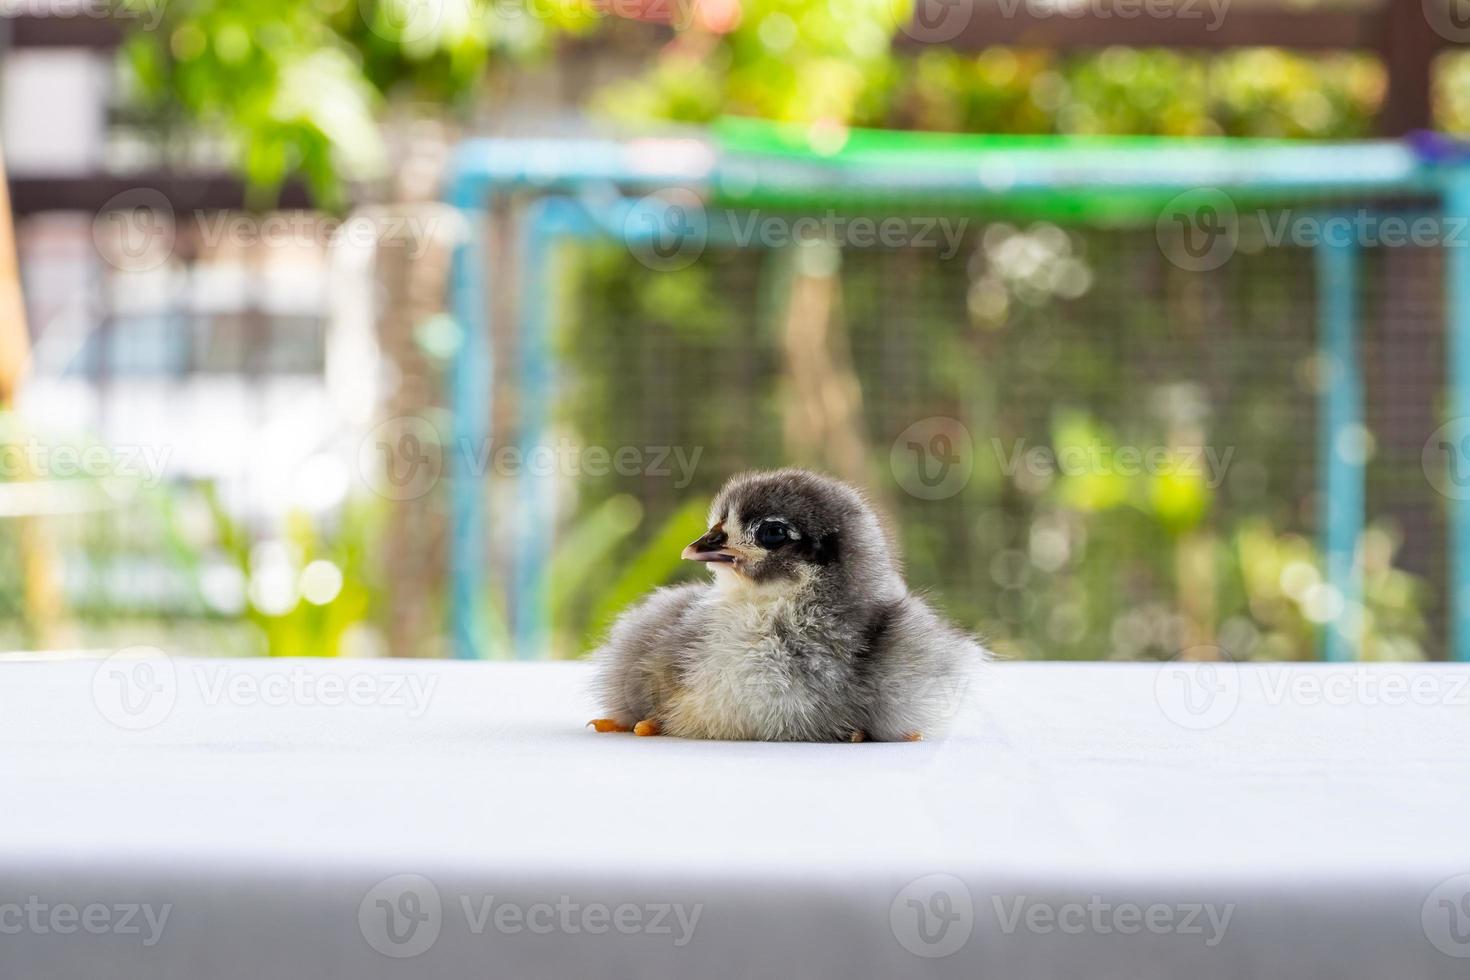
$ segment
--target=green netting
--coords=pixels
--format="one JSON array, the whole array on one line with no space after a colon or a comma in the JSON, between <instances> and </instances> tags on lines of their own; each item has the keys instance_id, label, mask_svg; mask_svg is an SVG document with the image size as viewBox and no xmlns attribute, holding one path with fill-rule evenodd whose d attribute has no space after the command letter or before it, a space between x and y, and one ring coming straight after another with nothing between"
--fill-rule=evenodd
<instances>
[{"instance_id":1,"label":"green netting","mask_svg":"<svg viewBox=\"0 0 1470 980\"><path fill-rule=\"evenodd\" d=\"M982 212L1112 224L1152 221L1174 196L1202 186L1228 193L1240 206L1267 206L1289 201L1296 205L1353 196L1429 194L1435 189L1435 174L1404 145L1391 142L1317 143L1264 139L965 134L826 129L727 117L711 129L722 159L711 188L717 203L749 207L832 208L854 214L913 210Z\"/></svg>"}]
</instances>

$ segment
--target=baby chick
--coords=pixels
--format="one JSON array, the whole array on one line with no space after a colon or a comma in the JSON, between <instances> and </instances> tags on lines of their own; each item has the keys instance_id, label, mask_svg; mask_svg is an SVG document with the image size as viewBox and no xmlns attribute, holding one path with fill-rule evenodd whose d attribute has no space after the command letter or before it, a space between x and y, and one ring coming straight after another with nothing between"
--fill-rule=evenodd
<instances>
[{"instance_id":1,"label":"baby chick","mask_svg":"<svg viewBox=\"0 0 1470 980\"><path fill-rule=\"evenodd\" d=\"M854 489L831 478L796 469L738 475L721 490L710 509L708 533L684 549L683 558L711 564L713 582L660 589L617 620L605 644L596 652L599 691L607 716L589 723L599 732L618 731L712 739L811 741L915 740L938 732L968 682L968 671L986 658L984 649L908 591L888 539L874 511Z\"/></svg>"}]
</instances>

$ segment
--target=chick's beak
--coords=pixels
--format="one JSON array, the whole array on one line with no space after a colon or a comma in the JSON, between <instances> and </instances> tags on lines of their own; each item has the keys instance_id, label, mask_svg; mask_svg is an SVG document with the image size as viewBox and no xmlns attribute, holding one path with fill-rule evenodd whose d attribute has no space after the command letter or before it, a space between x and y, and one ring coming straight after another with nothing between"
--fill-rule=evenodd
<instances>
[{"instance_id":1,"label":"chick's beak","mask_svg":"<svg viewBox=\"0 0 1470 980\"><path fill-rule=\"evenodd\" d=\"M727 536L719 525L707 532L707 534L684 548L681 554L682 559L706 562L734 563L740 556L727 547Z\"/></svg>"}]
</instances>

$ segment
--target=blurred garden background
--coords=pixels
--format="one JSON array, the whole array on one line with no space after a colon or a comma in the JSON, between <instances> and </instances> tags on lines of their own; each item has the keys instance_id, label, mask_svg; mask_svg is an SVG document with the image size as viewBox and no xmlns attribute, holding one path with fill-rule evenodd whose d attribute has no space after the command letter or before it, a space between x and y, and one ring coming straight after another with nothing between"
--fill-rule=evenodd
<instances>
[{"instance_id":1,"label":"blurred garden background","mask_svg":"<svg viewBox=\"0 0 1470 980\"><path fill-rule=\"evenodd\" d=\"M466 339L448 304L452 248L468 229L441 200L454 145L465 136L672 136L691 145L744 117L791 125L817 147L861 128L967 133L1355 139L1378 135L1391 93L1382 52L1245 47L995 44L916 31L910 4L884 0L166 0L78 10L36 0L0 20L0 133L24 312L0 342L0 650L114 648L143 643L186 652L274 655L449 656L450 504L442 482L409 492L373 469L410 434L439 467L451 465L449 379ZM1367 659L1445 656L1446 506L1420 465L1423 446L1441 422L1444 349L1439 248L1370 256L1363 289L1366 424L1355 445L1369 466L1360 599L1330 589L1319 544L1315 413L1324 385L1310 250L1272 247L1243 224L1236 256L1208 273L1171 264L1155 230L969 212L952 248L714 248L675 269L614 241L556 254L542 274L557 303L546 324L556 379L544 436L585 465L590 450L668 451L663 467L564 466L533 484L492 450L517 443L526 412L521 335L497 332L484 388L492 422L482 473L490 567L481 591L485 656L580 657L622 607L652 587L703 574L677 556L702 530L708 496L739 469L792 463L828 470L864 486L891 518L914 584L1010 658L1163 659L1206 648L1240 659L1314 659L1324 622L1353 618ZM1449 48L1427 60L1429 125L1454 135L1470 130L1470 58ZM515 590L518 537L528 506L553 511L546 592L530 625ZM917 424L926 447L968 440L964 485L937 497L916 481L904 434ZM1368 16L1365 5L1284 8L1246 0L1214 11L1225 18L1290 9ZM1109 463L1123 449L1193 461L1149 470Z\"/></svg>"}]
</instances>

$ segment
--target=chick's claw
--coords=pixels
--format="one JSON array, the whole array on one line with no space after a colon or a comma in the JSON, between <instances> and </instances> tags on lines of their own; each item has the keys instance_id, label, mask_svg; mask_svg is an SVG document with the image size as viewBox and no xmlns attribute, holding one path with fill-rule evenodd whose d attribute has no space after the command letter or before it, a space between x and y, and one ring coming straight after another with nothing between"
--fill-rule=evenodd
<instances>
[{"instance_id":1,"label":"chick's claw","mask_svg":"<svg viewBox=\"0 0 1470 980\"><path fill-rule=\"evenodd\" d=\"M623 724L612 718L600 718L589 721L588 725L594 728L595 731L600 733L613 732L627 732L633 730L628 726Z\"/></svg>"},{"instance_id":2,"label":"chick's claw","mask_svg":"<svg viewBox=\"0 0 1470 980\"><path fill-rule=\"evenodd\" d=\"M642 736L655 736L660 734L660 727L657 721L645 719L638 722L633 726L633 731L635 735Z\"/></svg>"}]
</instances>

